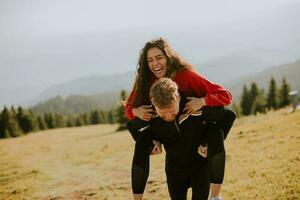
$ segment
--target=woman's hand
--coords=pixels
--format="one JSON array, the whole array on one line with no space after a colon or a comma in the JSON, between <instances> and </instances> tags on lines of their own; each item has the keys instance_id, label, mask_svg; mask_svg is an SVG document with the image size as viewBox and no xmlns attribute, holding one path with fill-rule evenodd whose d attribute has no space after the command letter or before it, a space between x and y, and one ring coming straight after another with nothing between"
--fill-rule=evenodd
<instances>
[{"instance_id":1,"label":"woman's hand","mask_svg":"<svg viewBox=\"0 0 300 200\"><path fill-rule=\"evenodd\" d=\"M152 105L142 105L142 106L135 108L133 108L133 112L134 116L135 116L145 121L149 121L153 118L155 117L156 113L156 111L154 110Z\"/></svg>"},{"instance_id":2,"label":"woman's hand","mask_svg":"<svg viewBox=\"0 0 300 200\"><path fill-rule=\"evenodd\" d=\"M188 101L189 100L185 105L185 107L183 111L187 114L190 114L194 112L199 110L200 109L204 106L206 105L204 98L187 97Z\"/></svg>"}]
</instances>

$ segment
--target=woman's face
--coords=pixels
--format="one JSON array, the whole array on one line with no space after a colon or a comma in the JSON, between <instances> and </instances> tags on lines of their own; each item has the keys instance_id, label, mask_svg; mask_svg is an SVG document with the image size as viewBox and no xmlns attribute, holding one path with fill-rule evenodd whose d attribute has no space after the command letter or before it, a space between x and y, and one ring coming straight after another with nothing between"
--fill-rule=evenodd
<instances>
[{"instance_id":1,"label":"woman's face","mask_svg":"<svg viewBox=\"0 0 300 200\"><path fill-rule=\"evenodd\" d=\"M167 58L164 54L159 48L155 47L151 48L150 48L147 53L147 60L149 68L154 75L158 78L164 77L166 73L167 69Z\"/></svg>"}]
</instances>

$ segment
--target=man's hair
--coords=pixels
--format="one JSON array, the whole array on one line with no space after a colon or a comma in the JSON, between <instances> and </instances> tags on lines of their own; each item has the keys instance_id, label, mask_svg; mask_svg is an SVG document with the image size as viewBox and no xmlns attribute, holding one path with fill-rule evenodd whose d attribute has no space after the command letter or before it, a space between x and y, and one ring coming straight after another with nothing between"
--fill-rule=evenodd
<instances>
[{"instance_id":1,"label":"man's hair","mask_svg":"<svg viewBox=\"0 0 300 200\"><path fill-rule=\"evenodd\" d=\"M172 79L168 78L160 78L154 83L150 89L150 98L153 105L158 107L161 108L169 106L173 101L178 99L179 97L178 87L177 85Z\"/></svg>"}]
</instances>

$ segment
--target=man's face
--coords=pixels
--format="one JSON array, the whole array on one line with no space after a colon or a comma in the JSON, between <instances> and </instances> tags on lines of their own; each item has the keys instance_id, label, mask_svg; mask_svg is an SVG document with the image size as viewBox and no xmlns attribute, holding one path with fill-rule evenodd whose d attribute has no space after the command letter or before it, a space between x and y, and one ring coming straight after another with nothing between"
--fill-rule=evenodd
<instances>
[{"instance_id":1,"label":"man's face","mask_svg":"<svg viewBox=\"0 0 300 200\"><path fill-rule=\"evenodd\" d=\"M166 121L169 122L174 120L178 114L179 112L179 104L180 98L175 99L170 105L166 106L165 106L162 108L160 108L154 105L154 106L159 117L160 117Z\"/></svg>"}]
</instances>

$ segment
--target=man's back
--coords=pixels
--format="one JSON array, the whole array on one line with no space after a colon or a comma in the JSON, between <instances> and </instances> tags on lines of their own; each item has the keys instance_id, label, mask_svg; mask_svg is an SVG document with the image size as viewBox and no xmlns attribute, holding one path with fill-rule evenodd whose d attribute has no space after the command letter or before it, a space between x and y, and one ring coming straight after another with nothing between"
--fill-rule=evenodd
<instances>
[{"instance_id":1,"label":"man's back","mask_svg":"<svg viewBox=\"0 0 300 200\"><path fill-rule=\"evenodd\" d=\"M150 126L151 131L154 135L154 138L158 140L163 143L166 151L166 158L171 162L175 164L184 165L189 165L194 162L204 160L198 153L198 148L200 144L204 142L204 136L205 126L203 123L203 116L190 116L180 123L177 119L171 122L166 122L160 118L156 118L151 121Z\"/></svg>"}]
</instances>

